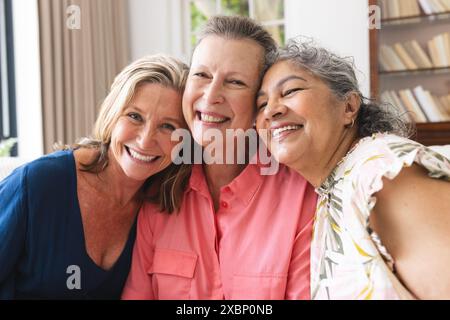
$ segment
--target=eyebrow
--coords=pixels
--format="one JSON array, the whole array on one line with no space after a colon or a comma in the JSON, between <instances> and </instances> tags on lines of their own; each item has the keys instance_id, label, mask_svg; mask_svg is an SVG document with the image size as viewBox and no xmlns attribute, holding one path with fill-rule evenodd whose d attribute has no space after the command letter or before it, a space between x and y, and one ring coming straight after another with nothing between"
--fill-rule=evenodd
<instances>
[{"instance_id":1,"label":"eyebrow","mask_svg":"<svg viewBox=\"0 0 450 320\"><path fill-rule=\"evenodd\" d=\"M307 82L308 82L305 78L295 75L291 75L281 79L276 85L277 88L279 88L285 83L291 80L301 80ZM257 98L266 94L264 91L260 90L257 94Z\"/></svg>"},{"instance_id":2,"label":"eyebrow","mask_svg":"<svg viewBox=\"0 0 450 320\"><path fill-rule=\"evenodd\" d=\"M143 110L138 107L139 106L133 105L129 105L128 107L123 110L125 111L131 109L133 109L141 113L144 113Z\"/></svg>"},{"instance_id":3,"label":"eyebrow","mask_svg":"<svg viewBox=\"0 0 450 320\"><path fill-rule=\"evenodd\" d=\"M300 80L307 82L307 80L302 77L295 75L292 75L288 76L282 79L277 83L276 87L280 87L285 83L288 81L295 79Z\"/></svg>"}]
</instances>

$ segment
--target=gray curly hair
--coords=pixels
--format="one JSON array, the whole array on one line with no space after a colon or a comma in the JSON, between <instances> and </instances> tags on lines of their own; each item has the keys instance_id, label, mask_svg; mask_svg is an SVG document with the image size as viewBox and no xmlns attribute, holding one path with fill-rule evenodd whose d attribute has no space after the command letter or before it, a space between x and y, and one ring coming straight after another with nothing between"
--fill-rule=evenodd
<instances>
[{"instance_id":1,"label":"gray curly hair","mask_svg":"<svg viewBox=\"0 0 450 320\"><path fill-rule=\"evenodd\" d=\"M287 61L291 62L296 66L305 69L325 82L338 99L345 99L350 93L354 92L359 96L361 104L355 123L358 129L357 133L360 138L368 136L378 132L388 132L397 134L401 136L409 136L413 134L414 128L412 124L406 122L402 119L403 115L393 111L397 110L391 105L379 103L376 100L367 98L361 93L355 73L354 59L350 57L342 57L326 49L315 44L312 39L305 37L299 37L288 41L284 47L279 49L275 56L271 59L273 64L280 61Z\"/></svg>"}]
</instances>

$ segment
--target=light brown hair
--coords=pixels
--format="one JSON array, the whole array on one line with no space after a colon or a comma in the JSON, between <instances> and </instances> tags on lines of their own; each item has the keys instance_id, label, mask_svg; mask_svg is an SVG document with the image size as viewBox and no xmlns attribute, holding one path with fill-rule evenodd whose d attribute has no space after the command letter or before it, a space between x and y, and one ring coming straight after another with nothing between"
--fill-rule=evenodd
<instances>
[{"instance_id":1,"label":"light brown hair","mask_svg":"<svg viewBox=\"0 0 450 320\"><path fill-rule=\"evenodd\" d=\"M83 171L98 173L104 170L108 165L108 152L111 140L112 131L123 111L132 98L140 84L147 83L154 83L177 90L181 95L184 90L189 69L187 65L176 59L166 55L159 54L144 57L132 63L123 69L116 77L107 96L102 103L99 114L95 124L92 137L84 138L69 148L91 148L99 150L96 156L90 163L82 164ZM169 213L179 210L184 192L191 170L191 165L185 164L178 165L172 164L168 168L148 178L141 190L143 199L159 204L160 210Z\"/></svg>"}]
</instances>

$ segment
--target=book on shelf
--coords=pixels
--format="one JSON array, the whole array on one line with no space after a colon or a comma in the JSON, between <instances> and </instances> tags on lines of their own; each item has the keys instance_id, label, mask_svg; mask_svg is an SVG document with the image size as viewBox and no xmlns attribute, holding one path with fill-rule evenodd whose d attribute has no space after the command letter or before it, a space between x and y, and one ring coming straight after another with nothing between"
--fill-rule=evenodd
<instances>
[{"instance_id":1,"label":"book on shelf","mask_svg":"<svg viewBox=\"0 0 450 320\"><path fill-rule=\"evenodd\" d=\"M395 107L395 113L400 115L403 119L404 120L410 122L408 121L414 120L409 111L404 105L397 94L394 90L387 90L382 93L380 97L381 97L381 102L390 104L394 109Z\"/></svg>"},{"instance_id":2,"label":"book on shelf","mask_svg":"<svg viewBox=\"0 0 450 320\"><path fill-rule=\"evenodd\" d=\"M389 16L393 18L398 17L400 17L399 2L396 0L392 1L388 1L387 3L387 7L389 14Z\"/></svg>"},{"instance_id":3,"label":"book on shelf","mask_svg":"<svg viewBox=\"0 0 450 320\"><path fill-rule=\"evenodd\" d=\"M446 67L450 66L450 33L444 33L435 36L435 37L428 41L428 47L432 60L434 67Z\"/></svg>"},{"instance_id":4,"label":"book on shelf","mask_svg":"<svg viewBox=\"0 0 450 320\"><path fill-rule=\"evenodd\" d=\"M401 17L416 16L420 15L420 9L417 0L381 0L379 3L381 8L382 18L384 19L399 18Z\"/></svg>"},{"instance_id":5,"label":"book on shelf","mask_svg":"<svg viewBox=\"0 0 450 320\"><path fill-rule=\"evenodd\" d=\"M407 112L408 110L403 104L400 98L396 92L397 91L392 90L390 91L388 91L392 99L392 100L397 107L398 105L398 109L403 112Z\"/></svg>"},{"instance_id":6,"label":"book on shelf","mask_svg":"<svg viewBox=\"0 0 450 320\"><path fill-rule=\"evenodd\" d=\"M413 90L416 100L429 121L432 122L437 122L442 121L443 115L435 104L429 92L428 92L421 87L423 86L418 86L413 89Z\"/></svg>"},{"instance_id":7,"label":"book on shelf","mask_svg":"<svg viewBox=\"0 0 450 320\"><path fill-rule=\"evenodd\" d=\"M446 5L446 1L444 0L428 0L432 2L432 6L435 12L439 13L440 12L446 12L448 10Z\"/></svg>"},{"instance_id":8,"label":"book on shelf","mask_svg":"<svg viewBox=\"0 0 450 320\"><path fill-rule=\"evenodd\" d=\"M394 106L401 115L406 115L405 120L410 119L416 122L433 122L450 121L450 94L445 95L440 97L432 94L421 86L417 86L413 90L409 89L400 90L398 93L394 90L387 90L382 93L380 97L382 102L386 102Z\"/></svg>"},{"instance_id":9,"label":"book on shelf","mask_svg":"<svg viewBox=\"0 0 450 320\"><path fill-rule=\"evenodd\" d=\"M387 71L413 70L446 67L450 67L450 33L439 34L435 36L427 42L428 51L430 55L426 53L416 40L412 40L404 43L396 43L392 46L384 44L380 46L379 60L382 70Z\"/></svg>"},{"instance_id":10,"label":"book on shelf","mask_svg":"<svg viewBox=\"0 0 450 320\"><path fill-rule=\"evenodd\" d=\"M395 44L394 45L394 49L396 53L400 58L403 63L406 67L408 69L413 70L418 69L418 67L411 56L410 56L402 45L401 43L397 43Z\"/></svg>"},{"instance_id":11,"label":"book on shelf","mask_svg":"<svg viewBox=\"0 0 450 320\"><path fill-rule=\"evenodd\" d=\"M420 69L432 68L432 64L429 58L426 53L421 47L416 40L412 40L405 43L403 45L405 49L413 60L418 66Z\"/></svg>"},{"instance_id":12,"label":"book on shelf","mask_svg":"<svg viewBox=\"0 0 450 320\"><path fill-rule=\"evenodd\" d=\"M447 0L418 0L419 3L424 13L429 15L433 14L446 12L450 11L450 2Z\"/></svg>"},{"instance_id":13,"label":"book on shelf","mask_svg":"<svg viewBox=\"0 0 450 320\"><path fill-rule=\"evenodd\" d=\"M446 97L444 96L440 98L441 97L433 96L432 94L432 98L435 104L441 111L445 116L446 121L447 120L450 120L450 105L446 101ZM450 95L446 96L449 97L450 97Z\"/></svg>"},{"instance_id":14,"label":"book on shelf","mask_svg":"<svg viewBox=\"0 0 450 320\"><path fill-rule=\"evenodd\" d=\"M406 89L404 90L400 90L399 93L400 98L404 106L410 113L415 122L427 122L428 120L426 116L423 112L422 110L415 99L410 89Z\"/></svg>"},{"instance_id":15,"label":"book on shelf","mask_svg":"<svg viewBox=\"0 0 450 320\"><path fill-rule=\"evenodd\" d=\"M380 0L379 2L381 9L382 19L391 19L421 15L421 8L422 12L428 15L432 15L438 13L450 12L450 0Z\"/></svg>"},{"instance_id":16,"label":"book on shelf","mask_svg":"<svg viewBox=\"0 0 450 320\"><path fill-rule=\"evenodd\" d=\"M439 97L437 97L437 98L443 107L444 107L448 114L450 114L450 94L445 96Z\"/></svg>"},{"instance_id":17,"label":"book on shelf","mask_svg":"<svg viewBox=\"0 0 450 320\"><path fill-rule=\"evenodd\" d=\"M426 15L427 14L433 14L433 10L431 6L428 2L427 0L418 0L420 5L420 6Z\"/></svg>"}]
</instances>

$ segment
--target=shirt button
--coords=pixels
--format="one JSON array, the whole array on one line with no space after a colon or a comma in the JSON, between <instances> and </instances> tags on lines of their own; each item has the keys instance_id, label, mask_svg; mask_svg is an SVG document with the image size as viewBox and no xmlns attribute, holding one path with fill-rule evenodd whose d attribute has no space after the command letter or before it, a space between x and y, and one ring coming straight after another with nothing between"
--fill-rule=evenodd
<instances>
[{"instance_id":1,"label":"shirt button","mask_svg":"<svg viewBox=\"0 0 450 320\"><path fill-rule=\"evenodd\" d=\"M223 208L228 208L228 203L224 201L223 202L222 200L221 205Z\"/></svg>"},{"instance_id":2,"label":"shirt button","mask_svg":"<svg viewBox=\"0 0 450 320\"><path fill-rule=\"evenodd\" d=\"M227 186L228 187L225 187L224 191L230 193L231 192L231 188Z\"/></svg>"}]
</instances>

